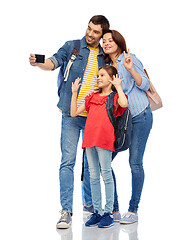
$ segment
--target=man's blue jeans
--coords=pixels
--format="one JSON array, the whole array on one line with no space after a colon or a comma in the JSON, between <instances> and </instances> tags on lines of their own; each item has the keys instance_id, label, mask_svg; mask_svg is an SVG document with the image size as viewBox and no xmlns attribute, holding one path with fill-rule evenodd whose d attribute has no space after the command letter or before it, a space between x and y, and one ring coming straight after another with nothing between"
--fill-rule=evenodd
<instances>
[{"instance_id":1,"label":"man's blue jeans","mask_svg":"<svg viewBox=\"0 0 182 240\"><path fill-rule=\"evenodd\" d=\"M130 202L128 211L135 212L137 212L140 200L144 182L143 156L144 154L147 141L153 122L153 117L152 112L149 106L143 111L143 112L136 116L132 118L132 134L131 145L129 149L129 162L131 170L132 178L132 194ZM116 185L116 180L113 171L113 177L115 185L114 206L114 210L112 211L119 211L118 199ZM114 151L113 155L113 159L116 155Z\"/></svg>"},{"instance_id":2,"label":"man's blue jeans","mask_svg":"<svg viewBox=\"0 0 182 240\"><path fill-rule=\"evenodd\" d=\"M85 130L84 129L86 120L86 117L82 117L78 116L73 118L63 113L62 116L61 142L61 146L62 156L61 163L59 171L60 189L60 200L62 208L62 210L66 210L72 213L73 209L72 210L73 202L74 177L74 168L76 159L78 140L79 142L80 133ZM85 167L84 172L85 176L83 182L82 188L83 188L84 203L87 207L88 206L92 205L90 185L90 179L88 171L88 167ZM84 160L85 164L85 166L88 165L86 157ZM80 176L81 178L81 173Z\"/></svg>"}]
</instances>

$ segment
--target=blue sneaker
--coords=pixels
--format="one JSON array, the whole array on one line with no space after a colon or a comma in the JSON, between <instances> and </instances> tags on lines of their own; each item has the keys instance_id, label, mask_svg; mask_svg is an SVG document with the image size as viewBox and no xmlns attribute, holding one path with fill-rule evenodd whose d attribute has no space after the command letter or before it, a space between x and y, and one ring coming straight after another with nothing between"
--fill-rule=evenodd
<instances>
[{"instance_id":1,"label":"blue sneaker","mask_svg":"<svg viewBox=\"0 0 182 240\"><path fill-rule=\"evenodd\" d=\"M97 210L96 212L92 214L90 218L85 224L85 226L89 226L89 227L93 226L97 226L99 223L102 217L98 212Z\"/></svg>"},{"instance_id":2,"label":"blue sneaker","mask_svg":"<svg viewBox=\"0 0 182 240\"><path fill-rule=\"evenodd\" d=\"M108 228L114 225L114 219L112 214L110 213L104 213L104 215L102 217L98 226L100 228Z\"/></svg>"}]
</instances>

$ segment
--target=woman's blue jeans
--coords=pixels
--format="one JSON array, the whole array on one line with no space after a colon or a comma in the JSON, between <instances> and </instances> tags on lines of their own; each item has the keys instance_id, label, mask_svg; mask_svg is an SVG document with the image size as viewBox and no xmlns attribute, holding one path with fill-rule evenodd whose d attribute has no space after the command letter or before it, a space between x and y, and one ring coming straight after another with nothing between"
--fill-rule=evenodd
<instances>
[{"instance_id":1,"label":"woman's blue jeans","mask_svg":"<svg viewBox=\"0 0 182 240\"><path fill-rule=\"evenodd\" d=\"M90 180L91 188L92 200L94 208L95 211L102 212L102 196L101 191L100 176L100 172L101 172L105 187L106 203L104 211L107 212L112 212L113 210L114 198L114 185L111 166L112 156L112 151L105 149L97 147L88 147L90 148L86 148L86 151L88 162L90 174Z\"/></svg>"},{"instance_id":2,"label":"woman's blue jeans","mask_svg":"<svg viewBox=\"0 0 182 240\"><path fill-rule=\"evenodd\" d=\"M129 162L131 170L132 178L132 194L130 202L128 211L135 212L137 212L140 200L144 182L144 178L143 159L144 154L147 141L153 122L153 117L152 112L149 106L143 111L143 112L136 116L132 118L132 134L131 145L129 149ZM119 210L118 198L117 193L116 184L116 180L113 171L113 177L115 186L114 203L114 212ZM117 153L113 152L113 160Z\"/></svg>"},{"instance_id":3,"label":"woman's blue jeans","mask_svg":"<svg viewBox=\"0 0 182 240\"><path fill-rule=\"evenodd\" d=\"M62 154L61 163L59 171L60 189L60 200L62 208L62 210L66 210L71 212L72 214L73 199L74 179L74 168L76 159L78 140L79 142L80 133L85 130L84 129L86 120L86 117L82 117L78 116L74 118L64 114L62 114L62 118L61 141L61 150ZM88 167L85 167L88 165L87 160L85 154L84 164L85 162L84 177L82 185L84 200L84 204L87 206L93 205L92 204L90 185L90 180L89 176ZM81 162L80 165L81 167ZM80 176L81 178L81 173Z\"/></svg>"}]
</instances>

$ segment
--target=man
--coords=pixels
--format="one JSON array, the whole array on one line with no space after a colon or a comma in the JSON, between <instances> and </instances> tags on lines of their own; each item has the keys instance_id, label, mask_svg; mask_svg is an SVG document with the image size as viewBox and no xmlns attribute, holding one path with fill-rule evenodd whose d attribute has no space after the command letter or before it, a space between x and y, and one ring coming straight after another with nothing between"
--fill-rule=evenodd
<instances>
[{"instance_id":1,"label":"man","mask_svg":"<svg viewBox=\"0 0 182 240\"><path fill-rule=\"evenodd\" d=\"M74 176L74 169L76 157L77 145L79 140L80 132L84 130L87 115L86 111L73 119L70 114L71 97L72 93L71 89L72 83L78 77L82 79L82 84L78 96L78 106L84 101L86 95L93 91L97 88L97 81L96 83L98 69L104 65L103 52L99 42L102 36L109 28L109 22L103 15L95 15L90 20L85 35L80 41L80 47L79 54L73 63L70 69L67 81L63 82L60 93L60 98L57 106L62 110L61 148L62 156L59 173L60 185L60 200L62 208L61 217L57 224L57 228L69 228L72 221L71 217L72 215L73 198ZM34 54L30 54L30 64L33 66L37 66L44 70L53 70L67 64L74 47L74 41L68 41L50 58L45 60L45 63L36 63L36 59ZM92 209L92 205L88 165L87 161L85 161L83 188L83 204L87 210Z\"/></svg>"}]
</instances>

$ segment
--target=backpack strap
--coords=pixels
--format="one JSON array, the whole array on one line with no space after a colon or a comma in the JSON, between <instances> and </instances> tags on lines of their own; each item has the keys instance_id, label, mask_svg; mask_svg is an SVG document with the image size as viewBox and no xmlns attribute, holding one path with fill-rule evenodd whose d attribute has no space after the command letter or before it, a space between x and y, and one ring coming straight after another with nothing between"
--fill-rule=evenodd
<instances>
[{"instance_id":1,"label":"backpack strap","mask_svg":"<svg viewBox=\"0 0 182 240\"><path fill-rule=\"evenodd\" d=\"M106 103L106 107L109 118L114 127L115 129L116 127L116 118L114 114L113 103L114 105L114 97L116 93L117 92L112 92L108 97Z\"/></svg>"},{"instance_id":2,"label":"backpack strap","mask_svg":"<svg viewBox=\"0 0 182 240\"><path fill-rule=\"evenodd\" d=\"M78 56L80 48L80 39L76 40L74 40L74 48L72 54L73 54L77 56Z\"/></svg>"},{"instance_id":3,"label":"backpack strap","mask_svg":"<svg viewBox=\"0 0 182 240\"><path fill-rule=\"evenodd\" d=\"M82 161L82 168L81 177L81 181L83 181L84 175L84 160L85 156L86 152L85 154L85 149L83 150Z\"/></svg>"},{"instance_id":4,"label":"backpack strap","mask_svg":"<svg viewBox=\"0 0 182 240\"><path fill-rule=\"evenodd\" d=\"M66 81L67 81L69 74L69 69L71 68L71 64L72 65L74 60L75 60L79 53L80 47L80 40L74 40L73 43L74 43L74 47L72 53L67 57L71 57L70 58L68 62L65 70L64 72L64 65L61 67L60 68L57 81L58 91L58 95L60 98L60 93L62 85L62 84L65 80L65 76L66 77Z\"/></svg>"},{"instance_id":5,"label":"backpack strap","mask_svg":"<svg viewBox=\"0 0 182 240\"><path fill-rule=\"evenodd\" d=\"M70 60L69 60L64 73L64 81L67 81L69 75L69 71L74 61L78 55L79 54L80 46L80 40L74 40L74 48L72 52L72 54Z\"/></svg>"}]
</instances>

